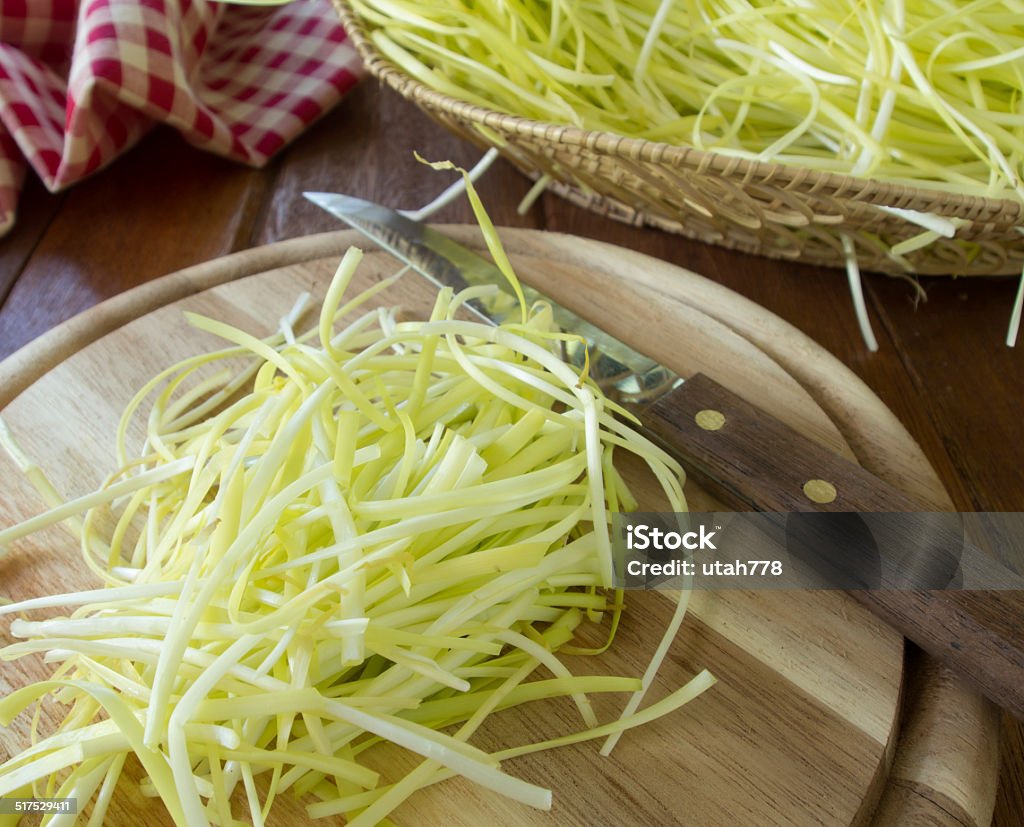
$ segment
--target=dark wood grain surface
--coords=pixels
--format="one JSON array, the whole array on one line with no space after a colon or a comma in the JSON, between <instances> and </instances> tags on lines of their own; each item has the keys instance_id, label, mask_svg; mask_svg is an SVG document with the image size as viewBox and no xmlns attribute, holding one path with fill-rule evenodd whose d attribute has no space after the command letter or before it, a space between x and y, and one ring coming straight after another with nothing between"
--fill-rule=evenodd
<instances>
[{"instance_id":1,"label":"dark wood grain surface","mask_svg":"<svg viewBox=\"0 0 1024 827\"><path fill-rule=\"evenodd\" d=\"M416 162L412 154L469 165L480 152L446 133L397 96L368 80L335 110L261 171L249 169L194 150L169 131L157 130L114 165L63 194L49 194L33 179L22 196L17 226L0 244L0 359L75 314L119 292L188 265L260 244L337 228L332 219L299 197L306 188L344 191L403 208L419 208L451 180ZM505 163L498 163L479 186L495 224L556 230L612 242L674 262L725 284L787 320L850 366L900 418L936 467L959 510L1024 511L1024 345L1012 350L1002 344L1016 286L1012 279L925 279L926 301L905 281L867 274L864 289L881 350L869 354L861 340L841 271L772 261L711 247L656 231L629 227L588 213L552 196L544 196L523 216L515 208L531 183ZM1024 822L1024 741L1019 723L1005 717L1001 784L994 823L1000 827L1017 827ZM438 222L471 222L468 206L457 201L433 217Z\"/></svg>"}]
</instances>

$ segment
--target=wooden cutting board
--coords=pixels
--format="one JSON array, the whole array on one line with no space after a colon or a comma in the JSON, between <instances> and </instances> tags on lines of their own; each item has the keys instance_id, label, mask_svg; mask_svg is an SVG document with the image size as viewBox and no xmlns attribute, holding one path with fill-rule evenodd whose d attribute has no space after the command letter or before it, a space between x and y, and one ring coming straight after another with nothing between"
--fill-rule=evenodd
<instances>
[{"instance_id":1,"label":"wooden cutting board","mask_svg":"<svg viewBox=\"0 0 1024 827\"><path fill-rule=\"evenodd\" d=\"M577 824L714 825L987 824L991 818L997 775L997 720L992 708L933 663L913 652L904 664L904 640L844 595L830 592L734 592L694 593L688 618L651 698L657 697L706 667L719 678L715 687L683 710L626 736L608 760L593 742L511 762L510 772L554 788L554 813L536 813L455 780L420 793L395 816L398 824ZM521 277L680 372L703 371L790 424L939 509L951 505L917 445L877 398L851 372L794 328L729 290L675 266L609 245L538 231L506 230L502 235ZM230 256L174 274L118 297L61 326L0 365L0 408L22 445L68 496L89 490L113 464L111 449L117 416L134 389L163 366L214 343L184 325L183 308L214 315L257 333L269 331L304 289L319 297L346 246L362 241L349 232L298 239ZM95 585L64 536L55 530L19 545L0 565L0 594L19 598ZM622 631L608 656L571 662L580 671L640 674L671 608L663 594L631 594ZM579 729L570 703L550 702L498 715L478 742L486 747L517 744ZM6 457L0 457L0 525L26 517L41 505ZM110 818L113 823L166 822L166 814L125 785ZM432 298L426 282L410 274L381 298L424 313ZM0 688L6 691L48 673L39 661L0 663ZM365 283L397 269L385 254L369 251L357 280ZM271 823L304 823L302 806L284 800ZM0 757L22 744L27 722L0 735ZM385 774L413 765L406 757L385 750L376 760ZM479 249L476 229L450 226L444 230ZM689 483L686 491L694 508L714 505ZM599 711L609 719L625 700L602 698ZM0 621L0 643L11 640L7 619Z\"/></svg>"}]
</instances>

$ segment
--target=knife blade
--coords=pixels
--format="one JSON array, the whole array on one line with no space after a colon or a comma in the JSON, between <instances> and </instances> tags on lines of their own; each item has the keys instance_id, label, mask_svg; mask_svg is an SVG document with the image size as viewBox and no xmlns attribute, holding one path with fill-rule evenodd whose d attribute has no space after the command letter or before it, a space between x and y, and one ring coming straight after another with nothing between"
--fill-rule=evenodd
<instances>
[{"instance_id":1,"label":"knife blade","mask_svg":"<svg viewBox=\"0 0 1024 827\"><path fill-rule=\"evenodd\" d=\"M386 207L346 195L307 191L306 198L356 229L438 286L452 287L456 292L471 286L507 286L507 280L496 265L436 230ZM563 331L569 331L580 338L562 343L564 361L582 370L589 350L589 374L610 397L626 405L634 405L654 399L683 382L678 374L612 336L528 285L522 284L522 291L528 306L543 303L550 307L554 321ZM505 290L492 295L470 300L469 305L483 321L494 324L518 320L520 309L518 301Z\"/></svg>"},{"instance_id":2,"label":"knife blade","mask_svg":"<svg viewBox=\"0 0 1024 827\"><path fill-rule=\"evenodd\" d=\"M928 512L926 508L881 478L812 441L703 374L684 378L533 288L522 285L527 303L546 302L558 326L581 337L575 346L570 343L564 355L568 362L581 367L585 348L591 351L591 376L611 396L639 417L646 433L670 453L713 494L735 508L767 512ZM900 588L900 582L887 582L877 589L853 589L850 594L925 650L948 663L992 699L1024 719L1024 595L1024 591L965 592ZM305 197L359 232L437 285L460 289L477 285L508 285L498 266L437 230L381 205L343 194L307 192ZM484 319L499 324L520 308L508 294L500 291L474 302L473 310ZM983 556L973 558L974 564L999 566ZM1000 567L999 574L1019 583L1021 578Z\"/></svg>"}]
</instances>

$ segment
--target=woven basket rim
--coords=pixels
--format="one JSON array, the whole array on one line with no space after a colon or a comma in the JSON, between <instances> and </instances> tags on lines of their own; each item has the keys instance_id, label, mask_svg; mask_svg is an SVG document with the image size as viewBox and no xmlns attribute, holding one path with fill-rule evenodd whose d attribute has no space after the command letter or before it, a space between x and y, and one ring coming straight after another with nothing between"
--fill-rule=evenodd
<instances>
[{"instance_id":1,"label":"woven basket rim","mask_svg":"<svg viewBox=\"0 0 1024 827\"><path fill-rule=\"evenodd\" d=\"M816 170L789 164L753 160L699 149L571 126L543 122L499 111L458 99L432 89L407 74L377 50L358 16L346 0L332 0L344 27L370 73L409 100L442 110L455 117L478 125L567 146L583 148L630 160L693 169L701 173L713 173L734 178L741 177L745 183L768 183L812 192L821 196L840 198L881 206L908 209L973 220L999 217L1000 223L1017 223L1024 215L1024 203L1009 199L993 198Z\"/></svg>"}]
</instances>

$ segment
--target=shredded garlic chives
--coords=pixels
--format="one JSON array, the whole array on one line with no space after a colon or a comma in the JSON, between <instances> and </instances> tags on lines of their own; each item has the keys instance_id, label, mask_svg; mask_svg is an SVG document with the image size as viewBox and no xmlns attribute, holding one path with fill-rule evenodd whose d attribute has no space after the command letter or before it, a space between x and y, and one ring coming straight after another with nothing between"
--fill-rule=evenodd
<instances>
[{"instance_id":1,"label":"shredded garlic chives","mask_svg":"<svg viewBox=\"0 0 1024 827\"><path fill-rule=\"evenodd\" d=\"M714 682L707 674L644 711L636 711L684 616L685 592L645 676L573 676L557 653L587 654L572 642L580 624L609 614L616 630L622 595L612 590L608 511L634 502L611 459L628 451L648 465L675 510L684 510L678 465L612 413L617 408L553 354L549 312L523 310L521 323L500 328L453 318L466 297L443 291L427 321L399 321L396 310L363 312L378 287L344 301L360 255L350 251L339 268L314 327L297 334L298 312L287 314L278 333L266 339L190 313L188 322L231 343L221 351L184 360L148 383L130 403L118 429L117 470L99 490L65 503L2 426L0 440L52 509L0 533L11 565L26 564L30 532L60 520L79 537L86 561L108 587L1 605L0 615L76 606L74 614L10 623L16 642L0 650L3 661L40 653L58 668L52 679L25 686L0 699L0 723L8 724L44 696L70 706L61 726L0 766L0 796L32 784L94 801L90 823L101 824L130 753L144 765L143 792L161 797L176 824L234 823L241 798L253 824L263 824L281 794L315 795L310 815L345 814L355 825L377 823L418 789L455 774L532 807L549 808L552 792L514 777L500 761L535 750L615 734L677 708ZM553 697L571 697L583 718L581 733L488 755L467 741L487 716L503 708ZM423 757L415 771L386 783L359 756L381 740ZM623 719L601 724L587 696L599 692L633 693ZM485 235L515 293L519 283L469 183ZM540 664L554 677L529 680Z\"/></svg>"},{"instance_id":2,"label":"shredded garlic chives","mask_svg":"<svg viewBox=\"0 0 1024 827\"><path fill-rule=\"evenodd\" d=\"M894 1L855 4L830 0L717 0L698 4L663 0L516 0L440 0L427 6L408 0L350 0L376 47L405 73L437 91L493 109L538 121L689 147L750 160L773 162L955 194L1024 202L1024 17L1018 4L1005 0L965 4ZM881 206L880 211L931 231L889 241L891 261L910 269L909 255L937 242L961 245L967 261L974 257L974 242L960 241L948 219ZM713 217L714 206L693 198L687 206L701 214ZM1019 301L1011 317L1008 344L1016 340ZM866 316L857 319L866 332Z\"/></svg>"}]
</instances>

